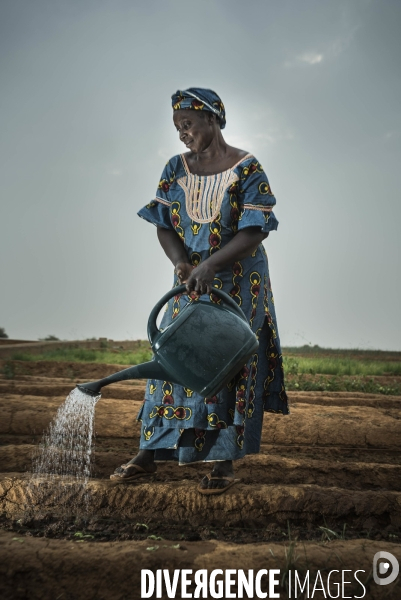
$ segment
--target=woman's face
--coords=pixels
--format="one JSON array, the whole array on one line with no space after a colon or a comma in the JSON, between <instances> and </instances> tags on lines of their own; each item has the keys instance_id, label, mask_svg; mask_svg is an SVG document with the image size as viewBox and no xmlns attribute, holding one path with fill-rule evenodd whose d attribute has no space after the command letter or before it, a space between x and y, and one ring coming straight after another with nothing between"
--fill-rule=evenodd
<instances>
[{"instance_id":1,"label":"woman's face","mask_svg":"<svg viewBox=\"0 0 401 600\"><path fill-rule=\"evenodd\" d=\"M191 152L199 153L208 148L215 135L215 130L216 122L211 113L206 112L202 113L194 110L186 109L174 111L173 118L174 124L179 134L179 138Z\"/></svg>"}]
</instances>

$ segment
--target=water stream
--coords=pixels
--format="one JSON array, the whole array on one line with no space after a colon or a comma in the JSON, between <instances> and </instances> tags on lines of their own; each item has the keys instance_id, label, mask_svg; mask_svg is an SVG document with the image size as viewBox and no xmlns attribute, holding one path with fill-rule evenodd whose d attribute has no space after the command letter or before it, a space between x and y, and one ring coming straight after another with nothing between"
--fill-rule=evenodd
<instances>
[{"instance_id":1,"label":"water stream","mask_svg":"<svg viewBox=\"0 0 401 600\"><path fill-rule=\"evenodd\" d=\"M48 509L55 510L65 516L69 513L84 512L88 501L86 490L92 469L94 444L94 426L95 406L101 395L93 397L75 388L60 407L54 419L45 433L33 459L33 472L29 487L29 508L35 512L44 512Z\"/></svg>"}]
</instances>

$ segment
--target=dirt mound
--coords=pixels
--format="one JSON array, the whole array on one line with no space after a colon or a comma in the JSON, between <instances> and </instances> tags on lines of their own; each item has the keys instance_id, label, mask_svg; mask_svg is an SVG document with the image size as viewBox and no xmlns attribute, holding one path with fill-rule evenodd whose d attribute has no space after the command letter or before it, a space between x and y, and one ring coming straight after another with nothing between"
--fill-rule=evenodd
<instances>
[{"instance_id":1,"label":"dirt mound","mask_svg":"<svg viewBox=\"0 0 401 600\"><path fill-rule=\"evenodd\" d=\"M117 365L42 362L3 361L3 376L0 380L0 516L2 528L11 530L0 534L4 549L0 550L1 598L102 599L139 598L140 568L195 569L232 568L255 569L281 568L284 591L289 568L312 572L334 569L365 569L366 598L381 599L383 590L371 581L372 559L377 550L388 550L401 559L398 542L401 537L401 397L347 392L290 392L291 416L268 414L264 418L261 453L236 462L236 476L242 480L224 495L206 498L197 493L198 482L210 469L207 463L179 466L173 463L159 463L157 474L129 485L112 485L108 475L137 451L139 432L136 416L144 393L144 381L123 382L106 388L96 408L94 476L84 492L63 481L56 504L52 486L43 489L39 511L32 511L30 480L31 458L42 435L76 382L97 379L122 368ZM401 597L396 586L384 587L388 599ZM349 587L349 596L363 594L360 586L354 590Z\"/></svg>"},{"instance_id":2,"label":"dirt mound","mask_svg":"<svg viewBox=\"0 0 401 600\"><path fill-rule=\"evenodd\" d=\"M325 519L328 524L349 523L354 527L365 528L365 521L374 519L378 527L401 526L401 493L390 491L362 491L323 487L312 485L272 485L239 483L229 492L211 499L200 495L194 482L185 481L170 483L158 482L154 476L144 483L140 480L134 485L117 485L107 480L101 481L92 480L78 498L75 487L62 483L62 502L68 507L79 506L84 502L83 493L87 504L87 515L96 515L102 518L138 519L142 522L168 522L176 528L178 524L200 526L204 524L204 514L208 514L208 520L213 527L223 523L228 527L265 527L274 522L284 524L289 520L295 524L306 523L318 526ZM0 482L0 513L10 519L23 517L29 505L30 492L28 488L28 481L10 474ZM57 516L59 507L54 502L53 483L41 497L40 510Z\"/></svg>"},{"instance_id":3,"label":"dirt mound","mask_svg":"<svg viewBox=\"0 0 401 600\"><path fill-rule=\"evenodd\" d=\"M28 375L41 376L52 378L64 377L72 381L87 381L101 378L126 368L129 365L113 364L91 363L82 363L70 361L34 361L0 360L0 372L5 373L8 378L11 378Z\"/></svg>"},{"instance_id":4,"label":"dirt mound","mask_svg":"<svg viewBox=\"0 0 401 600\"><path fill-rule=\"evenodd\" d=\"M171 573L176 569L189 569L194 571L206 568L209 573L215 569L242 569L247 573L251 568L255 573L263 569L277 569L279 584L276 589L284 600L289 597L287 590L289 575L294 586L295 572L303 583L309 570L310 594L319 572L322 577L325 590L308 596L316 599L327 598L327 575L330 570L338 570L331 577L330 589L331 597L339 597L336 582L341 582L341 573L345 569L344 597L365 597L371 600L399 600L400 589L396 582L385 587L378 586L372 580L372 563L374 555L382 549L383 544L371 540L335 541L328 543L273 543L242 546L215 541L186 542L172 543L164 540L136 542L112 542L97 544L78 537L75 542L62 540L39 539L17 536L11 533L0 533L0 594L3 599L57 600L120 600L140 598L141 580L141 569L168 569ZM401 548L395 544L387 544L388 550L401 562ZM353 577L357 569L359 582ZM261 588L267 591L265 579ZM164 589L163 600L168 597ZM179 589L176 598L182 597ZM193 592L194 585L188 591Z\"/></svg>"}]
</instances>

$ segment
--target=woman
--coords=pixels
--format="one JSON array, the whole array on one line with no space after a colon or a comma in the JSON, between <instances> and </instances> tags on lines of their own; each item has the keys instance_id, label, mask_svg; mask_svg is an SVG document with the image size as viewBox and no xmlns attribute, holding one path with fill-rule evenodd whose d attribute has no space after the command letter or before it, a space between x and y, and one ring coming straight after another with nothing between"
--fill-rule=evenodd
<instances>
[{"instance_id":1,"label":"woman","mask_svg":"<svg viewBox=\"0 0 401 600\"><path fill-rule=\"evenodd\" d=\"M174 125L189 152L173 157L164 168L155 199L137 214L157 226L157 233L160 244L175 268L174 286L186 283L187 293L209 294L210 301L219 301L211 292L215 286L230 294L241 307L259 341L259 349L236 377L216 396L204 398L188 389L167 381L150 380L147 384L145 400L138 416L141 426L140 451L132 460L117 469L110 479L119 482L126 482L156 472L155 460L177 460L182 464L201 461L214 461L211 473L200 482L198 489L201 494L222 493L235 483L233 461L251 453L259 453L263 415L264 411L288 414L288 405L284 385L281 354L269 277L267 259L262 242L279 225L272 211L275 201L266 176L260 164L251 153L227 145L221 133L226 124L224 104L216 93L208 89L190 88L172 95ZM165 327L190 300L186 294L171 299L160 327Z\"/></svg>"}]
</instances>

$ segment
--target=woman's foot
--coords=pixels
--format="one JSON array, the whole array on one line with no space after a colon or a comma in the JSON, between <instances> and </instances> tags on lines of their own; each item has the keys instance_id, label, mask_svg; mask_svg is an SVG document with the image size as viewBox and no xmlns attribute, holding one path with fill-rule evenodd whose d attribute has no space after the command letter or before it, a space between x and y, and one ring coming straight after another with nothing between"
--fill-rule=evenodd
<instances>
[{"instance_id":1,"label":"woman's foot","mask_svg":"<svg viewBox=\"0 0 401 600\"><path fill-rule=\"evenodd\" d=\"M222 461L216 462L210 475L205 476L201 481L198 488L201 493L204 489L207 494L207 490L212 490L208 493L222 493L236 482L234 478L233 462L228 460L226 461Z\"/></svg>"},{"instance_id":2,"label":"woman's foot","mask_svg":"<svg viewBox=\"0 0 401 600\"><path fill-rule=\"evenodd\" d=\"M127 463L116 468L114 472L110 477L111 480L118 481L129 481L144 476L150 475L156 472L157 467L154 461L154 451L146 450L140 450L136 456Z\"/></svg>"}]
</instances>

